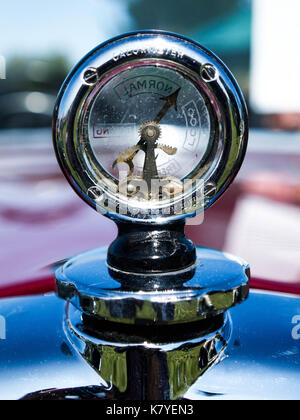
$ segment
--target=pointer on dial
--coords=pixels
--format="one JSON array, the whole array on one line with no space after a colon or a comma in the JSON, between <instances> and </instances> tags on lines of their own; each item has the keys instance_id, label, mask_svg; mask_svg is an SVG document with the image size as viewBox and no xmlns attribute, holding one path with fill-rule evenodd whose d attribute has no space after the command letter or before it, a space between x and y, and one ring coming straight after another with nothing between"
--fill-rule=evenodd
<instances>
[{"instance_id":1,"label":"pointer on dial","mask_svg":"<svg viewBox=\"0 0 300 420\"><path fill-rule=\"evenodd\" d=\"M140 129L140 136L141 138L137 145L127 149L119 154L119 158L115 160L112 166L114 168L117 163L123 162L128 164L130 170L128 176L133 175L134 167L133 160L137 153L141 150L145 152L145 160L143 172L143 179L145 179L150 189L151 185L151 180L157 178L158 174L155 155L155 149L163 150L167 155L176 155L177 149L172 147L156 143L159 138L161 133L161 130L159 124L170 108L174 107L177 112L177 100L181 87L167 97L161 97L160 99L166 102L153 121L150 121L143 124Z\"/></svg>"}]
</instances>

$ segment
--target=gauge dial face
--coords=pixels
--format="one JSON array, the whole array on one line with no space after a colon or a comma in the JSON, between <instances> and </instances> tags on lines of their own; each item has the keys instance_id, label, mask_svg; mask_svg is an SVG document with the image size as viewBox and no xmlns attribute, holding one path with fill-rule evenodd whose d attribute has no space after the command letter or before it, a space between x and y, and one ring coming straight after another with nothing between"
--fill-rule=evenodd
<instances>
[{"instance_id":1,"label":"gauge dial face","mask_svg":"<svg viewBox=\"0 0 300 420\"><path fill-rule=\"evenodd\" d=\"M151 180L168 178L172 180L171 190L179 192L178 187L186 178L193 177L194 172L201 162L209 149L211 141L211 125L210 114L205 100L199 89L186 74L176 69L155 65L145 65L136 68L133 66L120 72L105 83L95 96L89 113L88 128L89 143L98 164L102 167L106 174L118 183L126 178L133 180L143 179L150 186ZM156 196L149 194L147 198L153 200Z\"/></svg>"}]
</instances>

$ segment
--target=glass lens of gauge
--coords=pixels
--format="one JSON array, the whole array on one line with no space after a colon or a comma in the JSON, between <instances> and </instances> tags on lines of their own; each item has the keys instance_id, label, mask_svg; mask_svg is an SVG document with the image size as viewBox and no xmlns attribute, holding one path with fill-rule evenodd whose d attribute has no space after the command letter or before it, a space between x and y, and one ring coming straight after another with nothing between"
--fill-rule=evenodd
<instances>
[{"instance_id":1,"label":"glass lens of gauge","mask_svg":"<svg viewBox=\"0 0 300 420\"><path fill-rule=\"evenodd\" d=\"M109 80L98 92L93 102L89 116L88 127L89 142L97 161L108 175L118 180L124 177L124 172L128 176L146 178L150 176L171 176L181 180L190 176L202 160L210 146L211 130L210 115L204 98L194 83L182 72L161 66L148 65L136 68L132 65L129 69L123 70Z\"/></svg>"}]
</instances>

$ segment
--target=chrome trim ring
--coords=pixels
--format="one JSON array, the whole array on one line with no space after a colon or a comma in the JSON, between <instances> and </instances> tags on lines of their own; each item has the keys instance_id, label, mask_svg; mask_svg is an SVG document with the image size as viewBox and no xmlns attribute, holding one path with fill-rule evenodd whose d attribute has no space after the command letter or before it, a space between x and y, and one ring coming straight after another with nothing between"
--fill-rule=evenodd
<instances>
[{"instance_id":1,"label":"chrome trim ring","mask_svg":"<svg viewBox=\"0 0 300 420\"><path fill-rule=\"evenodd\" d=\"M222 252L203 248L197 248L198 264L195 268L192 278L185 279L184 272L178 274L179 279L175 282L171 274L170 280L174 287L159 288L159 284L166 279L159 276L152 280L153 288L148 289L149 276L140 279L141 285L138 291L132 285L112 277L109 268L106 264L107 248L100 248L80 255L70 260L55 272L58 297L70 302L82 312L86 314L106 321L129 324L160 325L179 324L198 321L216 316L241 303L248 298L250 273L249 266L243 260Z\"/></svg>"},{"instance_id":2,"label":"chrome trim ring","mask_svg":"<svg viewBox=\"0 0 300 420\"><path fill-rule=\"evenodd\" d=\"M247 110L243 96L233 76L223 63L211 52L200 45L180 35L159 31L147 31L126 34L108 41L94 49L73 69L63 85L58 97L54 112L53 133L54 145L58 161L68 181L81 198L96 210L112 218L147 223L164 223L193 216L211 206L225 191L238 173L246 152L248 136ZM113 180L96 164L88 148L81 145L86 144L86 122L95 96L99 89L121 71L136 66L143 66L150 64L174 69L192 80L207 99L211 116L215 123L213 143L213 154L203 166L198 168L197 179L201 176L201 183L197 182L191 191L183 197L187 204L183 211L175 210L181 208L182 197L173 203L171 213L164 213L165 205L157 205L150 209L150 200L142 206L125 202L117 192ZM202 197L194 202L193 196Z\"/></svg>"}]
</instances>

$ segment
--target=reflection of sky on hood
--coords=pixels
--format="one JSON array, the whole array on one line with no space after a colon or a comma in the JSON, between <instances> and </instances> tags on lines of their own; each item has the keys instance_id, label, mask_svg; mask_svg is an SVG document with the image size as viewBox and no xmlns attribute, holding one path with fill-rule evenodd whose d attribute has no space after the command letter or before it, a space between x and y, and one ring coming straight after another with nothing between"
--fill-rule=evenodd
<instances>
[{"instance_id":1,"label":"reflection of sky on hood","mask_svg":"<svg viewBox=\"0 0 300 420\"><path fill-rule=\"evenodd\" d=\"M233 323L233 333L227 349L225 353L227 357L220 364L213 367L192 386L184 398L190 399L255 400L290 400L299 400L300 363L299 365L300 342L292 337L293 324L292 320L295 315L300 313L300 299L289 295L252 291L248 299L241 305L230 310Z\"/></svg>"},{"instance_id":2,"label":"reflection of sky on hood","mask_svg":"<svg viewBox=\"0 0 300 420\"><path fill-rule=\"evenodd\" d=\"M18 399L29 393L52 388L73 388L92 385L106 385L105 381L93 370L83 360L70 345L61 328L65 303L50 295L42 297L43 304L38 297L30 297L24 300L24 305L20 306L20 299L10 300L1 300L1 312L6 321L7 336L5 340L0 340L0 393L1 399ZM45 325L58 326L55 328L45 330ZM15 343L20 339L21 346ZM22 319L22 327L20 323L20 315ZM21 328L14 328L16 324ZM36 306L37 301L41 304Z\"/></svg>"},{"instance_id":3,"label":"reflection of sky on hood","mask_svg":"<svg viewBox=\"0 0 300 420\"><path fill-rule=\"evenodd\" d=\"M100 43L113 36L130 29L130 18L127 12L127 0L53 0L49 2L42 2L38 0L27 0L23 2L12 0L2 5L0 14L1 40L0 54L6 57L17 55L40 55L44 56L55 52L64 53L72 60L78 60L90 50Z\"/></svg>"}]
</instances>

